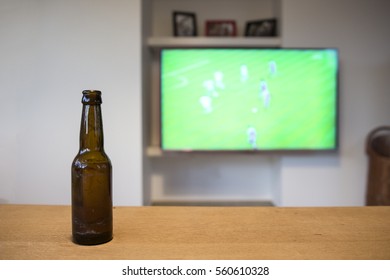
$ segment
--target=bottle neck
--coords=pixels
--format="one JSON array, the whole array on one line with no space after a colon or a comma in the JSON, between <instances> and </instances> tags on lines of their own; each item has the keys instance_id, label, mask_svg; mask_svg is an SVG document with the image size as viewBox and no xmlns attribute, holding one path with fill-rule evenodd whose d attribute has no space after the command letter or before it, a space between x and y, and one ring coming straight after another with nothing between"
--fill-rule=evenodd
<instances>
[{"instance_id":1,"label":"bottle neck","mask_svg":"<svg viewBox=\"0 0 390 280\"><path fill-rule=\"evenodd\" d=\"M84 104L83 106L80 133L80 153L91 151L103 151L104 147L103 138L103 131L102 118L100 104Z\"/></svg>"}]
</instances>

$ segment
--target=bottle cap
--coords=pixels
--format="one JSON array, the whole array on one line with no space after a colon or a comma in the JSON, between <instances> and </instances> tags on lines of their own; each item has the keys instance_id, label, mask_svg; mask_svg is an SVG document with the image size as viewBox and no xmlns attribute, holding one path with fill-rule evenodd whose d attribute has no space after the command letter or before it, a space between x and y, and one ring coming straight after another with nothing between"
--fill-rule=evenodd
<instances>
[{"instance_id":1,"label":"bottle cap","mask_svg":"<svg viewBox=\"0 0 390 280\"><path fill-rule=\"evenodd\" d=\"M85 90L81 93L83 93L82 102L83 104L94 105L99 105L102 103L101 92L102 91L96 90Z\"/></svg>"}]
</instances>

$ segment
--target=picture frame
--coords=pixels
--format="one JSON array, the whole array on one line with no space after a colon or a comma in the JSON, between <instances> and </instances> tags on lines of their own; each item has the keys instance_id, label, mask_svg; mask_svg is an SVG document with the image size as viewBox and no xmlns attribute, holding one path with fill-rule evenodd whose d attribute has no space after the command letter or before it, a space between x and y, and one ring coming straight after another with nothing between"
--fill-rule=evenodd
<instances>
[{"instance_id":1,"label":"picture frame","mask_svg":"<svg viewBox=\"0 0 390 280\"><path fill-rule=\"evenodd\" d=\"M237 35L237 31L236 22L233 20L207 20L205 23L205 35L208 36L215 36L230 37L235 36Z\"/></svg>"},{"instance_id":2,"label":"picture frame","mask_svg":"<svg viewBox=\"0 0 390 280\"><path fill-rule=\"evenodd\" d=\"M173 23L173 30L174 36L180 37L187 36L197 36L197 27L196 14L191 12L173 11L173 17L172 15Z\"/></svg>"},{"instance_id":3,"label":"picture frame","mask_svg":"<svg viewBox=\"0 0 390 280\"><path fill-rule=\"evenodd\" d=\"M273 37L277 36L277 20L273 18L269 19L265 19L261 20L249 21L246 23L245 36L254 37Z\"/></svg>"}]
</instances>

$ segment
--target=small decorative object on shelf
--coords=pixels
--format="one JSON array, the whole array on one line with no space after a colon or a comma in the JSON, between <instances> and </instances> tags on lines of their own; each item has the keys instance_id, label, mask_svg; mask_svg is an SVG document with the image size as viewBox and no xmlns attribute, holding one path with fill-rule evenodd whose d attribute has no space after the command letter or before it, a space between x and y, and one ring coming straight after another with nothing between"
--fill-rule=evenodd
<instances>
[{"instance_id":1,"label":"small decorative object on shelf","mask_svg":"<svg viewBox=\"0 0 390 280\"><path fill-rule=\"evenodd\" d=\"M232 36L236 36L237 32L236 23L234 20L207 20L205 24L205 32L206 36Z\"/></svg>"},{"instance_id":2,"label":"small decorative object on shelf","mask_svg":"<svg viewBox=\"0 0 390 280\"><path fill-rule=\"evenodd\" d=\"M173 24L174 36L197 36L197 28L196 17L195 13L174 11L173 14Z\"/></svg>"},{"instance_id":3,"label":"small decorative object on shelf","mask_svg":"<svg viewBox=\"0 0 390 280\"><path fill-rule=\"evenodd\" d=\"M277 20L272 18L273 19L268 19L253 21L249 21L246 23L245 36L250 36L269 37L273 37L277 35Z\"/></svg>"}]
</instances>

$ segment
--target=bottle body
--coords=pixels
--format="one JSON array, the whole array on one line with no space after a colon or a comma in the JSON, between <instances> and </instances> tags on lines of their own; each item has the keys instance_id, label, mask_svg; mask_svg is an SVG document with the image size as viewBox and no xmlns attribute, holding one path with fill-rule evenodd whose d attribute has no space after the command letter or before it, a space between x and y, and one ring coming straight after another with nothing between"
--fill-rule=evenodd
<instances>
[{"instance_id":1,"label":"bottle body","mask_svg":"<svg viewBox=\"0 0 390 280\"><path fill-rule=\"evenodd\" d=\"M92 91L83 91L83 109L80 132L80 149L73 162L71 171L72 179L72 233L73 241L78 244L89 245L101 244L110 241L113 235L112 200L112 166L110 160L104 151L103 144L103 136L102 121L100 107L101 101L100 96L100 92Z\"/></svg>"}]
</instances>

